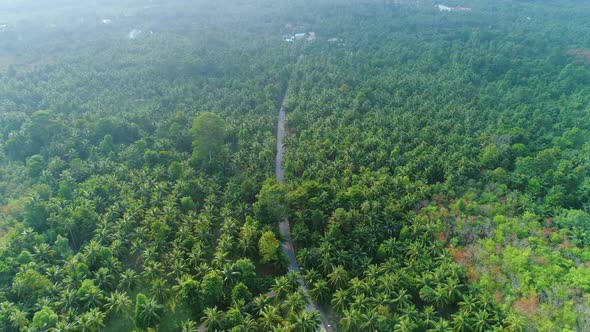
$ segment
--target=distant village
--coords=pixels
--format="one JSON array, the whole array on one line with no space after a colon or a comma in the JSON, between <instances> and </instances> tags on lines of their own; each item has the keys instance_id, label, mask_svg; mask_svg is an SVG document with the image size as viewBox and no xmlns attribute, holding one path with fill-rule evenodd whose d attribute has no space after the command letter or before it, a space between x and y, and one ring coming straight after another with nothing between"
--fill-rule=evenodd
<instances>
[{"instance_id":1,"label":"distant village","mask_svg":"<svg viewBox=\"0 0 590 332\"><path fill-rule=\"evenodd\" d=\"M284 41L288 42L301 41L306 40L312 42L316 40L316 36L315 32L303 33L305 32L299 32L301 33L296 33L292 35L284 35L283 37Z\"/></svg>"},{"instance_id":2,"label":"distant village","mask_svg":"<svg viewBox=\"0 0 590 332\"><path fill-rule=\"evenodd\" d=\"M437 7L439 11L444 12L465 12L470 11L473 9L469 7L450 7L445 5L439 4L435 6Z\"/></svg>"},{"instance_id":3,"label":"distant village","mask_svg":"<svg viewBox=\"0 0 590 332\"><path fill-rule=\"evenodd\" d=\"M312 32L296 32L283 35L282 37L284 41L290 43L300 41L314 42L317 40L317 36L315 32L311 31ZM326 39L327 43L336 44L340 46L345 46L343 39L335 37L331 37ZM288 23L284 26L285 30L295 31L295 25L292 23Z\"/></svg>"}]
</instances>

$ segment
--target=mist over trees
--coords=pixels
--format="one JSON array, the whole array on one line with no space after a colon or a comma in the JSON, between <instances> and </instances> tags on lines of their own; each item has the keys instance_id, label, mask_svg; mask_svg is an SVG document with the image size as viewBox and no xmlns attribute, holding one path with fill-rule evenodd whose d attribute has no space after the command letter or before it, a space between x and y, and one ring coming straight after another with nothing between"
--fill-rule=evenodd
<instances>
[{"instance_id":1,"label":"mist over trees","mask_svg":"<svg viewBox=\"0 0 590 332\"><path fill-rule=\"evenodd\" d=\"M439 2L427 1L254 0L198 1L12 1L0 0L0 331L318 331L327 323L332 331L589 331L590 193L590 66L589 4L583 0L510 1L474 0ZM279 110L285 95L284 184L275 180L276 135ZM278 224L285 219L292 243ZM293 254L301 271L291 271Z\"/></svg>"}]
</instances>

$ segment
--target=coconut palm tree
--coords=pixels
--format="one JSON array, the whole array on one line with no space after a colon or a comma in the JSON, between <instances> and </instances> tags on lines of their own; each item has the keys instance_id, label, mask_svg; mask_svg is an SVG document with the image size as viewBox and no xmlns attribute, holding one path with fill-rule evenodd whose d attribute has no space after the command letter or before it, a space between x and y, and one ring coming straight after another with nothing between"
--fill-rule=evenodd
<instances>
[{"instance_id":1,"label":"coconut palm tree","mask_svg":"<svg viewBox=\"0 0 590 332\"><path fill-rule=\"evenodd\" d=\"M461 311L466 313L468 314L474 311L477 307L477 299L474 295L470 294L465 294L462 301L458 303Z\"/></svg>"},{"instance_id":2,"label":"coconut palm tree","mask_svg":"<svg viewBox=\"0 0 590 332\"><path fill-rule=\"evenodd\" d=\"M471 318L471 327L472 327L474 331L479 332L487 331L490 327L490 323L491 317L490 313L486 310L485 309L481 310L475 311Z\"/></svg>"},{"instance_id":3,"label":"coconut palm tree","mask_svg":"<svg viewBox=\"0 0 590 332\"><path fill-rule=\"evenodd\" d=\"M292 320L291 327L294 332L314 332L318 330L321 323L321 319L319 311L309 311L302 310L293 317Z\"/></svg>"},{"instance_id":4,"label":"coconut palm tree","mask_svg":"<svg viewBox=\"0 0 590 332\"><path fill-rule=\"evenodd\" d=\"M79 299L76 291L70 288L66 287L64 290L59 293L59 297L57 301L57 307L64 311L70 308L74 308L79 300Z\"/></svg>"},{"instance_id":5,"label":"coconut palm tree","mask_svg":"<svg viewBox=\"0 0 590 332\"><path fill-rule=\"evenodd\" d=\"M135 271L130 269L127 269L121 274L119 282L119 287L123 290L128 291L132 289L135 284L137 277Z\"/></svg>"},{"instance_id":6,"label":"coconut palm tree","mask_svg":"<svg viewBox=\"0 0 590 332\"><path fill-rule=\"evenodd\" d=\"M345 309L343 312L343 316L339 323L339 327L345 332L361 331L360 327L362 320L362 315L358 310L354 309Z\"/></svg>"},{"instance_id":7,"label":"coconut palm tree","mask_svg":"<svg viewBox=\"0 0 590 332\"><path fill-rule=\"evenodd\" d=\"M85 291L81 298L82 302L83 302L86 309L90 309L98 307L102 304L103 295L101 291L98 287L94 286L93 287L85 288Z\"/></svg>"},{"instance_id":8,"label":"coconut palm tree","mask_svg":"<svg viewBox=\"0 0 590 332\"><path fill-rule=\"evenodd\" d=\"M348 282L349 276L348 278L348 273L344 267L340 265L334 268L330 274L327 275L329 283L333 288L333 289L337 289L344 288Z\"/></svg>"},{"instance_id":9,"label":"coconut palm tree","mask_svg":"<svg viewBox=\"0 0 590 332\"><path fill-rule=\"evenodd\" d=\"M223 323L224 315L223 311L217 309L217 307L207 307L203 312L204 316L201 320L202 323L208 331L221 331Z\"/></svg>"},{"instance_id":10,"label":"coconut palm tree","mask_svg":"<svg viewBox=\"0 0 590 332\"><path fill-rule=\"evenodd\" d=\"M349 283L349 293L354 296L360 294L365 293L366 289L366 284L360 279L356 277L352 279L351 279Z\"/></svg>"},{"instance_id":11,"label":"coconut palm tree","mask_svg":"<svg viewBox=\"0 0 590 332\"><path fill-rule=\"evenodd\" d=\"M115 291L106 298L106 302L105 307L108 313L112 313L125 315L129 315L131 307L132 301L129 297L126 292Z\"/></svg>"},{"instance_id":12,"label":"coconut palm tree","mask_svg":"<svg viewBox=\"0 0 590 332\"><path fill-rule=\"evenodd\" d=\"M82 332L96 332L100 330L104 325L105 314L97 308L94 308L89 311L81 315L79 319L79 325Z\"/></svg>"},{"instance_id":13,"label":"coconut palm tree","mask_svg":"<svg viewBox=\"0 0 590 332\"><path fill-rule=\"evenodd\" d=\"M370 332L375 331L379 318L379 316L377 312L374 308L368 310L368 312L364 313L361 314L361 330Z\"/></svg>"},{"instance_id":14,"label":"coconut palm tree","mask_svg":"<svg viewBox=\"0 0 590 332\"><path fill-rule=\"evenodd\" d=\"M505 331L510 332L521 332L527 327L525 318L517 313L513 311L510 311L504 320L504 325Z\"/></svg>"},{"instance_id":15,"label":"coconut palm tree","mask_svg":"<svg viewBox=\"0 0 590 332\"><path fill-rule=\"evenodd\" d=\"M332 305L333 310L334 310L339 313L342 313L346 306L348 302L348 293L347 291L343 289L339 289L333 294L331 303Z\"/></svg>"},{"instance_id":16,"label":"coconut palm tree","mask_svg":"<svg viewBox=\"0 0 590 332\"><path fill-rule=\"evenodd\" d=\"M9 316L10 325L15 329L19 331L24 331L29 323L29 321L27 318L27 313L15 307L11 308L11 312Z\"/></svg>"},{"instance_id":17,"label":"coconut palm tree","mask_svg":"<svg viewBox=\"0 0 590 332\"><path fill-rule=\"evenodd\" d=\"M310 290L310 294L313 299L318 302L323 303L327 302L330 298L331 294L330 289L327 282L323 279L320 279L314 283L312 289Z\"/></svg>"},{"instance_id":18,"label":"coconut palm tree","mask_svg":"<svg viewBox=\"0 0 590 332\"><path fill-rule=\"evenodd\" d=\"M453 331L448 321L442 318L433 324L432 328L431 328L426 331L431 332L448 332Z\"/></svg>"},{"instance_id":19,"label":"coconut palm tree","mask_svg":"<svg viewBox=\"0 0 590 332\"><path fill-rule=\"evenodd\" d=\"M148 298L139 309L140 309L139 313L139 317L141 321L142 326L153 327L157 325L160 321L162 313L163 306L158 303L154 298Z\"/></svg>"},{"instance_id":20,"label":"coconut palm tree","mask_svg":"<svg viewBox=\"0 0 590 332\"><path fill-rule=\"evenodd\" d=\"M256 322L251 315L247 314L244 318L242 323L240 326L240 331L243 332L252 332L257 331L257 326Z\"/></svg>"},{"instance_id":21,"label":"coconut palm tree","mask_svg":"<svg viewBox=\"0 0 590 332\"><path fill-rule=\"evenodd\" d=\"M271 287L271 292L272 290L275 294L277 298L282 299L290 292L293 290L290 281L284 276L280 276L282 277L275 278L274 283Z\"/></svg>"},{"instance_id":22,"label":"coconut palm tree","mask_svg":"<svg viewBox=\"0 0 590 332\"><path fill-rule=\"evenodd\" d=\"M181 332L198 332L198 329L199 327L197 323L191 320L186 320L181 322Z\"/></svg>"},{"instance_id":23,"label":"coconut palm tree","mask_svg":"<svg viewBox=\"0 0 590 332\"><path fill-rule=\"evenodd\" d=\"M261 295L254 297L254 299L252 301L253 306L259 311L263 310L270 302L270 301L269 297L264 294L261 294Z\"/></svg>"},{"instance_id":24,"label":"coconut palm tree","mask_svg":"<svg viewBox=\"0 0 590 332\"><path fill-rule=\"evenodd\" d=\"M278 308L270 305L266 305L260 312L260 316L258 320L258 325L262 330L266 331L270 331L275 327L281 322L281 318Z\"/></svg>"},{"instance_id":25,"label":"coconut palm tree","mask_svg":"<svg viewBox=\"0 0 590 332\"><path fill-rule=\"evenodd\" d=\"M468 322L467 317L466 319L466 314L460 311L457 312L451 316L453 330L457 332L461 332L465 330L467 326Z\"/></svg>"},{"instance_id":26,"label":"coconut palm tree","mask_svg":"<svg viewBox=\"0 0 590 332\"><path fill-rule=\"evenodd\" d=\"M418 327L416 323L411 320L408 316L404 315L398 321L394 326L393 331L396 332L405 332L416 331Z\"/></svg>"},{"instance_id":27,"label":"coconut palm tree","mask_svg":"<svg viewBox=\"0 0 590 332\"><path fill-rule=\"evenodd\" d=\"M96 285L101 289L107 291L111 290L113 286L114 281L114 277L110 270L108 268L102 267L96 271L94 280L95 280Z\"/></svg>"},{"instance_id":28,"label":"coconut palm tree","mask_svg":"<svg viewBox=\"0 0 590 332\"><path fill-rule=\"evenodd\" d=\"M298 291L290 294L287 297L283 302L282 307L290 314L294 314L304 309L308 301L302 292Z\"/></svg>"},{"instance_id":29,"label":"coconut palm tree","mask_svg":"<svg viewBox=\"0 0 590 332\"><path fill-rule=\"evenodd\" d=\"M161 278L157 278L153 280L152 281L150 285L150 293L158 302L163 303L168 299L170 292L170 288L166 281Z\"/></svg>"},{"instance_id":30,"label":"coconut palm tree","mask_svg":"<svg viewBox=\"0 0 590 332\"><path fill-rule=\"evenodd\" d=\"M430 305L425 307L424 308L422 312L422 321L424 328L428 329L429 328L436 322L435 318L436 314L436 312L433 306Z\"/></svg>"},{"instance_id":31,"label":"coconut palm tree","mask_svg":"<svg viewBox=\"0 0 590 332\"><path fill-rule=\"evenodd\" d=\"M412 297L407 291L405 288L401 288L396 292L394 294L394 298L393 300L394 304L398 309L402 309L412 304Z\"/></svg>"}]
</instances>

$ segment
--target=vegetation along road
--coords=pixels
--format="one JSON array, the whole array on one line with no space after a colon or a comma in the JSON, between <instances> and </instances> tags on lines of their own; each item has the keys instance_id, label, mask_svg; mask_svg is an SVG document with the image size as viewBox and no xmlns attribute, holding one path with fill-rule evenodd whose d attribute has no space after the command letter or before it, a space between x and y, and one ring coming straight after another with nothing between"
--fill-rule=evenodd
<instances>
[{"instance_id":1,"label":"vegetation along road","mask_svg":"<svg viewBox=\"0 0 590 332\"><path fill-rule=\"evenodd\" d=\"M276 181L283 185L284 180L284 170L283 166L284 150L284 146L283 141L285 134L286 107L285 106L287 99L289 89L287 89L280 107L277 128L277 132L276 177ZM299 268L296 259L294 248L291 239L289 220L285 219L279 222L279 231L284 240L282 247L289 261L288 272L295 272L299 273ZM311 300L306 307L306 311L310 312L315 310L321 313L322 325L321 331L331 331L331 327L326 317ZM308 292L301 277L298 280L305 293L309 293Z\"/></svg>"}]
</instances>

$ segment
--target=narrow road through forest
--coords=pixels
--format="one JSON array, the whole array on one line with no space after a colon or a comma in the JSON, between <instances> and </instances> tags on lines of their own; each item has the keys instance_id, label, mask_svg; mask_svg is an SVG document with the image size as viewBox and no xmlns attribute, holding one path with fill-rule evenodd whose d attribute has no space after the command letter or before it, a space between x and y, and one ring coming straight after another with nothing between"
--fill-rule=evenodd
<instances>
[{"instance_id":1,"label":"narrow road through forest","mask_svg":"<svg viewBox=\"0 0 590 332\"><path fill-rule=\"evenodd\" d=\"M284 180L284 170L283 166L284 152L284 147L283 140L285 135L286 103L289 89L287 86L279 112L277 130L277 136L276 140L277 144L276 165L276 179L278 183L283 184ZM289 221L285 219L278 224L280 233L284 240L282 247L288 259L289 263L288 271L300 272L297 262L294 248L292 244ZM322 322L320 330L330 332L332 328L326 317L311 299L310 301L306 306L306 311L317 311L320 313ZM298 281L305 293L309 294L309 293L301 276Z\"/></svg>"}]
</instances>

